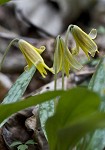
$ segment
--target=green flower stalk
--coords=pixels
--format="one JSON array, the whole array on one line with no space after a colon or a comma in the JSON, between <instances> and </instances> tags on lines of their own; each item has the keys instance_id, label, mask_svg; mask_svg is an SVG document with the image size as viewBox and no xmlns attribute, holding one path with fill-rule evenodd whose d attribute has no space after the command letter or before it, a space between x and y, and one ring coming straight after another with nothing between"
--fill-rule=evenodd
<instances>
[{"instance_id":1,"label":"green flower stalk","mask_svg":"<svg viewBox=\"0 0 105 150\"><path fill-rule=\"evenodd\" d=\"M46 69L52 72L53 74L53 69L48 67L45 63L43 59L40 54L45 50L45 47L43 46L42 45L39 49L33 46L27 42L23 40L20 39L18 42L19 48L23 54L26 60L28 65L27 64L26 69L29 68L33 67L32 66L32 65L36 65L35 66L41 74L44 79L46 74L47 76L47 73L45 69Z\"/></svg>"},{"instance_id":2,"label":"green flower stalk","mask_svg":"<svg viewBox=\"0 0 105 150\"><path fill-rule=\"evenodd\" d=\"M66 37L66 42L67 40L69 31L70 33L70 30L76 43L76 48L75 46L72 50L72 54L74 54L74 55L79 53L80 48L82 49L88 58L89 59L90 59L89 54L93 57L94 57L96 52L98 52L98 49L96 43L92 40L96 38L97 33L96 29L92 29L90 33L88 34L85 33L82 29L75 25L70 25L68 28L67 34Z\"/></svg>"}]
</instances>

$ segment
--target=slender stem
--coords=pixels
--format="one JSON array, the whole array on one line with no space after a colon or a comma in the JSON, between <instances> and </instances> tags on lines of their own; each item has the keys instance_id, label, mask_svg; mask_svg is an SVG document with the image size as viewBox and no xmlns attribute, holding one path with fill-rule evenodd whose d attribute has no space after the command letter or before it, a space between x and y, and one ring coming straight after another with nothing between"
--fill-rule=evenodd
<instances>
[{"instance_id":1,"label":"slender stem","mask_svg":"<svg viewBox=\"0 0 105 150\"><path fill-rule=\"evenodd\" d=\"M64 90L64 69L62 69L62 90Z\"/></svg>"},{"instance_id":2,"label":"slender stem","mask_svg":"<svg viewBox=\"0 0 105 150\"><path fill-rule=\"evenodd\" d=\"M57 89L57 73L55 71L54 80L54 91L58 90Z\"/></svg>"},{"instance_id":3,"label":"slender stem","mask_svg":"<svg viewBox=\"0 0 105 150\"><path fill-rule=\"evenodd\" d=\"M57 88L57 67L55 67L55 71L54 80L54 89L56 92ZM56 112L57 102L58 104L58 99L56 97L54 100L54 109Z\"/></svg>"},{"instance_id":4,"label":"slender stem","mask_svg":"<svg viewBox=\"0 0 105 150\"><path fill-rule=\"evenodd\" d=\"M19 40L20 39L13 39L10 43L6 49L1 62L0 65L0 70L1 72L1 68L5 58L10 48L13 43Z\"/></svg>"}]
</instances>

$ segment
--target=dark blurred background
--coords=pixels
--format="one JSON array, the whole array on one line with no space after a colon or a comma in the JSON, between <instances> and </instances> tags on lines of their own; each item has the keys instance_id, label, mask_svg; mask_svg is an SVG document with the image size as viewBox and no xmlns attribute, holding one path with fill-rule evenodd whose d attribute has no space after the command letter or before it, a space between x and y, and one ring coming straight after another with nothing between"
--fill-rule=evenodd
<instances>
[{"instance_id":1,"label":"dark blurred background","mask_svg":"<svg viewBox=\"0 0 105 150\"><path fill-rule=\"evenodd\" d=\"M26 40L32 44L37 47L41 47L39 46L44 45L46 46L46 50L42 55L47 65L51 67L52 65L53 56L54 50L54 40L57 35L60 34L63 36L65 35L65 32L69 24L76 24L86 31L87 33L89 32L91 28L95 28L104 33L105 31L105 0L13 0L8 3L1 6L0 7L0 61L2 57L6 48L11 40L15 38L21 38ZM23 56L19 50L17 45L15 45L11 47L11 48L2 67L2 73L0 73L0 90L4 88L4 92L0 92L2 93L0 97L1 100L13 83L17 78L24 70L24 66L26 65L25 58L24 60ZM51 73L48 73L47 79L43 79L39 74L38 71L26 92L27 93L31 91L35 90L44 85L54 79ZM71 44L72 44L72 39L70 40ZM105 45L105 44L103 44L101 39L101 44ZM97 44L100 44L99 40ZM99 48L102 49L101 45ZM3 82L6 81L6 83Z\"/></svg>"}]
</instances>

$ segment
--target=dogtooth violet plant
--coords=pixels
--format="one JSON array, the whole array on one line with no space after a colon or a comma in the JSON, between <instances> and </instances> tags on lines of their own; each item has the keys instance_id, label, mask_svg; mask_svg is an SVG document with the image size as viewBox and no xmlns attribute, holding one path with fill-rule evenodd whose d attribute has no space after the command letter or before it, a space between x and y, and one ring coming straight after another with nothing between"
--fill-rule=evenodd
<instances>
[{"instance_id":1,"label":"dogtooth violet plant","mask_svg":"<svg viewBox=\"0 0 105 150\"><path fill-rule=\"evenodd\" d=\"M42 57L41 58L41 53L45 50L45 46L41 46L39 49L33 46L24 40L20 39L16 39L12 40L7 49L5 52L5 53L0 66L0 68L2 64L7 53L7 52L12 44L16 41L18 42L18 45L25 58L28 65L26 68L31 68L33 64L36 67L43 77L45 77L45 75L47 75L46 69L52 72L53 73L57 73L60 71L64 70L64 72L67 76L68 78L69 74L70 67L72 67L79 70L80 69L82 68L82 65L75 59L73 55L79 53L79 49L81 48L85 53L88 58L89 58L89 54L87 53L90 53L93 58L95 54L98 50L97 46L93 40L96 36L97 35L97 31L94 29L92 29L88 36L82 29L75 25L70 25L68 28L65 39L65 41L59 36L57 36L56 41L54 57L54 61L53 66L52 68L49 68L45 63ZM73 36L76 43L76 47L74 48L72 48L72 54L70 51L67 46L67 43L69 32L71 32Z\"/></svg>"},{"instance_id":2,"label":"dogtooth violet plant","mask_svg":"<svg viewBox=\"0 0 105 150\"><path fill-rule=\"evenodd\" d=\"M45 69L46 69L52 72L53 74L53 69L48 67L45 63L42 57L41 58L41 54L45 49L44 45L43 47L42 45L39 49L33 46L24 40L20 39L21 40L15 39L9 44L9 45L5 52L4 56L1 63L1 66L7 53L12 43L17 41L18 42L18 46L21 51L23 54L25 58L28 65L25 67L25 70L27 70L31 68L33 64L35 67L36 67L44 79L46 74L47 76L47 73Z\"/></svg>"},{"instance_id":3,"label":"dogtooth violet plant","mask_svg":"<svg viewBox=\"0 0 105 150\"><path fill-rule=\"evenodd\" d=\"M60 94L57 95L49 98L49 100L54 99L55 99L55 97L59 98L59 102L56 108L56 113L55 111L54 117L48 119L46 126L47 135L49 144L51 150L57 149L61 149L63 150L68 149L72 149L75 145L75 140L77 140L83 137L84 133L87 133L87 131L92 131L88 128L95 125L97 126L98 128L97 123L101 124L99 123L101 122L96 120L96 123L94 123L94 116L92 116L92 119L86 121L84 120L85 118L85 111L86 113L87 120L88 118L88 111L89 111L90 116L92 112L94 113L93 108L94 104L96 104L96 99L98 98L93 96L91 92L88 94L86 89L78 89L80 90L76 92L72 90L68 91L61 91L62 93L65 92L65 93L61 99L60 98ZM78 27L74 25L70 25L66 35L65 41L62 37L58 36L57 35L55 47L54 60L52 68L49 68L45 63L42 57L41 58L41 54L45 49L44 45L43 47L42 45L39 49L33 46L27 42L21 39L14 39L9 45L5 53L1 64L2 64L7 52L10 47L12 43L17 41L19 49L21 50L25 58L28 65L25 69L28 73L28 69L29 67L30 69L33 64L38 69L42 76L43 77L45 77L47 73L45 69L49 70L50 71L55 74L55 77L60 71L62 72L62 76L64 77L64 73L68 78L70 69L73 68L78 70L82 68L82 65L78 62L76 58L75 53L78 55L80 47L85 52L86 56L90 57L88 53L90 53L90 55L94 56L97 50L97 49L94 48L96 45L93 40L94 39L96 30L95 29L88 35ZM70 50L69 49L67 45L68 35L70 31L73 35L76 31L76 35L74 39L76 43L77 44L75 48ZM29 104L31 100L27 101L29 103L20 103L25 101L20 101L18 104L22 106L21 109L38 104L39 104L46 101L45 100L41 101L40 100L40 95L37 95L36 99L33 99L34 104L33 102L30 106ZM85 36L87 40L87 41L91 43L89 46L95 45L92 51L92 47L88 52L88 47L86 43ZM70 148L62 148L63 144L67 145L67 139L69 144ZM14 103L11 108L17 109L18 106L17 103ZM1 115L2 117L5 111L3 107L1 111L2 111ZM48 96L48 93L43 93L47 95L43 95L44 98ZM88 96L92 95L91 96L91 100L90 97L87 98L87 97L83 99L82 97ZM77 35L81 34L82 39L78 36ZM99 107L99 103L97 101L97 107ZM60 147L60 148L56 146L56 142ZM81 114L83 114L83 118L81 118ZM76 49L78 44L79 49ZM74 137L73 136L73 132L75 132ZM70 140L70 136L68 135L71 135L71 142ZM60 91L52 91L55 92L55 93ZM95 108L94 106L95 110L99 108ZM65 132L66 128L68 130ZM6 104L7 108L9 107ZM60 142L57 140L60 139ZM78 98L79 96L79 100L78 102ZM97 119L97 115L96 113L96 117ZM81 127L81 131L80 129L79 127ZM62 129L64 129L63 131L62 133ZM72 141L74 142L72 145ZM83 42L80 41L82 40ZM82 47L81 45L82 42ZM77 125L76 127L74 126ZM59 135L58 137L56 136Z\"/></svg>"},{"instance_id":4,"label":"dogtooth violet plant","mask_svg":"<svg viewBox=\"0 0 105 150\"><path fill-rule=\"evenodd\" d=\"M74 57L71 53L67 46L65 44L64 40L58 35L55 42L55 51L54 56L53 69L55 74L54 77L55 77L54 80L54 90L58 89L57 88L57 72L58 74L61 70L62 74L62 90L64 90L64 75L65 73L67 77L69 76L69 72L71 67L75 69L76 69L80 70L82 67L82 66ZM58 98L55 98L54 103L54 107L56 111L56 107L58 103Z\"/></svg>"},{"instance_id":5,"label":"dogtooth violet plant","mask_svg":"<svg viewBox=\"0 0 105 150\"><path fill-rule=\"evenodd\" d=\"M73 68L79 70L83 67L82 66L76 59L74 55L79 53L79 49L81 48L85 53L88 58L89 58L89 54L87 53L90 53L93 58L95 54L98 51L97 46L93 40L96 37L97 33L95 29L92 29L88 36L82 29L75 25L70 25L67 30L67 32L64 41L62 37L58 36L57 37L55 41L55 49L54 58L53 67L49 68L45 63L42 57L41 58L41 53L45 50L45 46L41 46L40 48L37 48L33 46L24 40L22 39L13 39L7 48L4 55L0 65L0 69L8 50L9 50L11 45L15 42L19 43L18 44L19 49L20 49L24 56L28 65L25 68L25 70L28 70L28 68L30 69L33 65L37 68L44 79L47 74L46 69L50 71L55 74L55 80L54 89L56 90L57 79L57 75L61 70L62 74L62 89L64 89L64 75L65 73L68 78L69 74L70 68ZM69 32L71 32L76 43L76 47L71 49L71 51L69 50L67 45ZM72 50L72 54L71 52Z\"/></svg>"}]
</instances>

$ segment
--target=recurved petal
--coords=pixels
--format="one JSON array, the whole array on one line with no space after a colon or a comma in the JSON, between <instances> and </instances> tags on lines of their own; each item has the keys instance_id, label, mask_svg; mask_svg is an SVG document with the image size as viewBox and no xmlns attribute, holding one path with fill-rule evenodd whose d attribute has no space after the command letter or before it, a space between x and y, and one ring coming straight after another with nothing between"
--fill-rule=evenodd
<instances>
[{"instance_id":1,"label":"recurved petal","mask_svg":"<svg viewBox=\"0 0 105 150\"><path fill-rule=\"evenodd\" d=\"M43 62L43 66L48 70L54 74L54 70L52 66L51 68L49 67L44 63Z\"/></svg>"},{"instance_id":2,"label":"recurved petal","mask_svg":"<svg viewBox=\"0 0 105 150\"><path fill-rule=\"evenodd\" d=\"M97 35L97 30L96 29L92 29L89 34L89 36L92 38L90 39L95 39Z\"/></svg>"},{"instance_id":3,"label":"recurved petal","mask_svg":"<svg viewBox=\"0 0 105 150\"><path fill-rule=\"evenodd\" d=\"M54 61L53 66L54 72L58 72L57 73L61 70L62 62L62 55L60 51L59 51L58 55L56 52L54 55Z\"/></svg>"},{"instance_id":4,"label":"recurved petal","mask_svg":"<svg viewBox=\"0 0 105 150\"><path fill-rule=\"evenodd\" d=\"M69 60L67 59L65 59L64 64L64 71L67 77L69 77L70 65Z\"/></svg>"},{"instance_id":5,"label":"recurved petal","mask_svg":"<svg viewBox=\"0 0 105 150\"><path fill-rule=\"evenodd\" d=\"M37 48L33 46L34 50L38 52L40 54L46 49L45 46L41 46L40 48Z\"/></svg>"},{"instance_id":6,"label":"recurved petal","mask_svg":"<svg viewBox=\"0 0 105 150\"><path fill-rule=\"evenodd\" d=\"M23 54L28 65L27 66L26 65L24 69L26 70L32 67L33 64L27 56L28 55L25 55L24 51Z\"/></svg>"},{"instance_id":7,"label":"recurved petal","mask_svg":"<svg viewBox=\"0 0 105 150\"><path fill-rule=\"evenodd\" d=\"M36 65L38 70L42 76L44 79L46 74L47 76L47 73L42 63L40 62L39 61Z\"/></svg>"},{"instance_id":8,"label":"recurved petal","mask_svg":"<svg viewBox=\"0 0 105 150\"><path fill-rule=\"evenodd\" d=\"M75 47L71 49L72 53L72 55L78 55L79 51L79 46L76 41L76 46Z\"/></svg>"},{"instance_id":9,"label":"recurved petal","mask_svg":"<svg viewBox=\"0 0 105 150\"><path fill-rule=\"evenodd\" d=\"M67 58L69 62L71 67L76 69L79 70L83 67L74 57L70 52L68 48L66 48L66 54L65 52L66 58L66 60Z\"/></svg>"},{"instance_id":10,"label":"recurved petal","mask_svg":"<svg viewBox=\"0 0 105 150\"><path fill-rule=\"evenodd\" d=\"M62 64L63 50L61 44L61 40L60 36L57 36L55 44L55 48L54 59L53 68L54 72L58 73L61 69L62 68Z\"/></svg>"},{"instance_id":11,"label":"recurved petal","mask_svg":"<svg viewBox=\"0 0 105 150\"><path fill-rule=\"evenodd\" d=\"M50 72L54 73L54 72L53 68L49 68L44 62L42 63L43 62L38 62L36 65L36 66L38 70L45 79L46 74L47 76L47 71L45 69L49 70Z\"/></svg>"}]
</instances>

